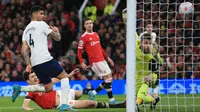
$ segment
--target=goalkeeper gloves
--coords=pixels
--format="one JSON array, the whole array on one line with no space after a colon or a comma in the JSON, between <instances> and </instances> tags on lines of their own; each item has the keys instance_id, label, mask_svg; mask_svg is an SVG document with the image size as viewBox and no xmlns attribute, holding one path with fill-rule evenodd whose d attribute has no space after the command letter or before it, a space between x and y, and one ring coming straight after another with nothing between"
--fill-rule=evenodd
<instances>
[{"instance_id":1,"label":"goalkeeper gloves","mask_svg":"<svg viewBox=\"0 0 200 112\"><path fill-rule=\"evenodd\" d=\"M157 46L156 42L152 42L150 46L150 52L153 56L157 56L157 55L159 51L158 44Z\"/></svg>"}]
</instances>

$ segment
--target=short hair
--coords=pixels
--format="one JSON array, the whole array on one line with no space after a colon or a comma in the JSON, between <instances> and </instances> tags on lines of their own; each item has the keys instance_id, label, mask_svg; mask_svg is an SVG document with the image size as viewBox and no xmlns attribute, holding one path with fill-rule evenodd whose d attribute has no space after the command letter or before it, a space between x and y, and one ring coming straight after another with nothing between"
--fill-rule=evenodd
<instances>
[{"instance_id":1,"label":"short hair","mask_svg":"<svg viewBox=\"0 0 200 112\"><path fill-rule=\"evenodd\" d=\"M23 76L26 81L29 80L29 76L31 73L25 71L23 75Z\"/></svg>"},{"instance_id":2,"label":"short hair","mask_svg":"<svg viewBox=\"0 0 200 112\"><path fill-rule=\"evenodd\" d=\"M141 36L141 40L142 40L146 39L150 41L151 39L151 34L147 33L145 33Z\"/></svg>"},{"instance_id":3,"label":"short hair","mask_svg":"<svg viewBox=\"0 0 200 112\"><path fill-rule=\"evenodd\" d=\"M44 11L44 8L38 5L36 5L32 7L30 11L31 15L35 12L42 11Z\"/></svg>"},{"instance_id":4,"label":"short hair","mask_svg":"<svg viewBox=\"0 0 200 112\"><path fill-rule=\"evenodd\" d=\"M147 26L149 24L153 24L152 21L146 21L145 26Z\"/></svg>"},{"instance_id":5,"label":"short hair","mask_svg":"<svg viewBox=\"0 0 200 112\"><path fill-rule=\"evenodd\" d=\"M92 19L91 18L88 18L84 19L84 25L86 21L91 20L92 22Z\"/></svg>"}]
</instances>

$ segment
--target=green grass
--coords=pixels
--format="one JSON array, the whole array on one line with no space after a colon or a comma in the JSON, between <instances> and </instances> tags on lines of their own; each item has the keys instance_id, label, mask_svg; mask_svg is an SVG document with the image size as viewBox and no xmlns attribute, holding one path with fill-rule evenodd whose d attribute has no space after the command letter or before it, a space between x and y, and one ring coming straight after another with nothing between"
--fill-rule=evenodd
<instances>
[{"instance_id":1,"label":"green grass","mask_svg":"<svg viewBox=\"0 0 200 112\"><path fill-rule=\"evenodd\" d=\"M156 112L200 112L200 95L178 95L162 95L161 98L160 102L159 102L155 111ZM24 97L20 97L13 103L11 102L11 98L9 97L0 97L0 112L22 112L21 107ZM126 111L125 107L124 109L117 108L113 109L109 108L111 109L78 109L79 112L124 112ZM35 108L38 109L31 112L58 112L58 110L43 110L37 106L34 102L33 103L32 101L30 106ZM103 102L107 102L108 100L107 96L103 95L97 95L96 98L97 101ZM141 105L140 108L141 112L150 112L149 109L149 105ZM119 101L123 101L125 98L125 96L123 95L115 95L115 98ZM85 95L80 99L87 99L88 96L85 96Z\"/></svg>"}]
</instances>

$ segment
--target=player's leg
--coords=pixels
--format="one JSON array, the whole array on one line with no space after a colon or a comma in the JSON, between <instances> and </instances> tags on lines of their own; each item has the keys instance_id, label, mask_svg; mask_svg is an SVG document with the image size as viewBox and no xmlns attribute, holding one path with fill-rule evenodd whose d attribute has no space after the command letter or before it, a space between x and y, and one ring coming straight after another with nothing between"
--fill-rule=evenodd
<instances>
[{"instance_id":1,"label":"player's leg","mask_svg":"<svg viewBox=\"0 0 200 112\"><path fill-rule=\"evenodd\" d=\"M149 96L147 95L148 91L149 86L150 87L154 87L152 86L156 83L154 82L158 79L154 79L153 75L151 73L151 75L144 77L144 82L141 86L137 94L137 101L136 101L138 105L142 104L142 103L146 104L147 103L152 103L154 105L155 104L156 106L156 104L159 100L159 98L155 98L151 96Z\"/></svg>"},{"instance_id":2,"label":"player's leg","mask_svg":"<svg viewBox=\"0 0 200 112\"><path fill-rule=\"evenodd\" d=\"M96 104L96 102L95 101L87 100L71 100L68 102L70 103L68 104L74 108L95 108ZM105 104L105 106L106 106L106 105Z\"/></svg>"},{"instance_id":3,"label":"player's leg","mask_svg":"<svg viewBox=\"0 0 200 112\"><path fill-rule=\"evenodd\" d=\"M117 102L113 96L112 91L112 77L110 73L109 75L105 76L103 76L103 78L105 82L104 88L106 89L108 97L109 97L109 102L112 104L116 104L120 102Z\"/></svg>"},{"instance_id":4,"label":"player's leg","mask_svg":"<svg viewBox=\"0 0 200 112\"><path fill-rule=\"evenodd\" d=\"M150 105L150 109L152 110L155 109L156 105L159 101L160 100L158 90L159 81L158 76L156 73L151 74L153 75L154 80L152 86L152 87L154 90L154 96L153 96L156 101Z\"/></svg>"},{"instance_id":5,"label":"player's leg","mask_svg":"<svg viewBox=\"0 0 200 112\"><path fill-rule=\"evenodd\" d=\"M153 86L154 90L154 96L157 97L159 96L159 86L158 88L159 82L159 75L155 73L153 73L153 76L155 81Z\"/></svg>"},{"instance_id":6,"label":"player's leg","mask_svg":"<svg viewBox=\"0 0 200 112\"><path fill-rule=\"evenodd\" d=\"M43 85L40 84L34 85L25 86L13 85L12 102L13 100L13 103L21 92L48 92L52 90L53 89L51 81L51 76L50 78L47 74L49 73L46 74L42 71L44 71L44 66L46 66L46 63L44 63L33 67L35 73L39 79L41 82L42 80ZM24 76L26 75L29 76L29 74L33 74L31 73L26 72L25 71Z\"/></svg>"},{"instance_id":7,"label":"player's leg","mask_svg":"<svg viewBox=\"0 0 200 112\"><path fill-rule=\"evenodd\" d=\"M75 94L75 100L77 100L81 98L82 96L82 92L77 90L74 90Z\"/></svg>"},{"instance_id":8,"label":"player's leg","mask_svg":"<svg viewBox=\"0 0 200 112\"><path fill-rule=\"evenodd\" d=\"M90 100L94 100L95 95L99 92L104 89L104 86L105 82L102 82L95 90L91 91L88 92L88 93L90 97L89 98Z\"/></svg>"},{"instance_id":9,"label":"player's leg","mask_svg":"<svg viewBox=\"0 0 200 112\"><path fill-rule=\"evenodd\" d=\"M104 82L100 84L100 86L96 89L91 92L89 92L90 100L93 98L94 101L94 97L97 93L97 91L99 91L103 89L104 88L106 89L107 93L108 96L111 103L118 103L114 98L112 92L112 78L111 71L106 61L101 61L103 62L93 63L92 68L93 71L100 77L104 79Z\"/></svg>"},{"instance_id":10,"label":"player's leg","mask_svg":"<svg viewBox=\"0 0 200 112\"><path fill-rule=\"evenodd\" d=\"M124 103L114 104L110 104L102 102L93 101L89 100L70 100L69 103L69 105L73 107L74 108L126 108L126 105L122 104Z\"/></svg>"},{"instance_id":11,"label":"player's leg","mask_svg":"<svg viewBox=\"0 0 200 112\"><path fill-rule=\"evenodd\" d=\"M42 82L44 85L45 89L51 90L53 89L52 84L48 84L51 83L51 79L48 83L47 79L49 76L50 80L52 77L55 77L61 80L61 93L63 97L61 101L61 105L62 103L63 105L62 104L60 108L61 112L63 108L63 110L69 109L70 111L71 107L69 107L67 103L68 103L68 96L65 95L68 94L69 94L69 78L68 80L67 75L66 73L60 65L56 60L53 59L49 61L44 63L45 64L40 64L40 68L37 68L37 69L34 66L33 69L36 73L36 75L39 74L41 74L40 77L38 77ZM40 70L36 70L38 69ZM42 75L42 79L41 77Z\"/></svg>"},{"instance_id":12,"label":"player's leg","mask_svg":"<svg viewBox=\"0 0 200 112\"><path fill-rule=\"evenodd\" d=\"M60 104L61 102L60 111L69 110L73 110L68 104L69 99L68 94L69 96L69 78L68 80L67 75L65 71L62 71L56 78L60 79L61 81L61 92L62 98Z\"/></svg>"},{"instance_id":13,"label":"player's leg","mask_svg":"<svg viewBox=\"0 0 200 112\"><path fill-rule=\"evenodd\" d=\"M37 85L24 86L20 86L16 84L14 85L13 85L12 100L12 102L14 102L21 92L37 92L35 91L40 92L44 92L45 90L44 86L39 84Z\"/></svg>"},{"instance_id":14,"label":"player's leg","mask_svg":"<svg viewBox=\"0 0 200 112\"><path fill-rule=\"evenodd\" d=\"M91 100L94 100L95 95L99 92L104 89L104 86L105 82L102 82L95 90L91 91L88 92L89 96L90 101ZM101 78L103 77L100 77L101 72L99 67L99 63L102 63L100 62L96 63L93 63L92 67L91 68L95 73L97 75Z\"/></svg>"}]
</instances>

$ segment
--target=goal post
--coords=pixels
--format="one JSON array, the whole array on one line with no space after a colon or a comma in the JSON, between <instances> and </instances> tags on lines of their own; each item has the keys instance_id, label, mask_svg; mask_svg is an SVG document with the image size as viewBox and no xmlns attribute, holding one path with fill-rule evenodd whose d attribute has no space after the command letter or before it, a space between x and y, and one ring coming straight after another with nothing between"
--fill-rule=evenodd
<instances>
[{"instance_id":1,"label":"goal post","mask_svg":"<svg viewBox=\"0 0 200 112\"><path fill-rule=\"evenodd\" d=\"M127 61L127 67L126 65L127 71L127 78L126 76L127 82L127 112L135 112L136 104L135 105L136 96L136 92L135 94L136 89L135 88L136 82L135 78L136 66L136 57L135 53L136 45L135 47L136 40L136 36L135 38L136 32L136 0L127 0L127 25L126 29L127 33L127 38L126 42L127 46L127 53L126 57Z\"/></svg>"}]
</instances>

